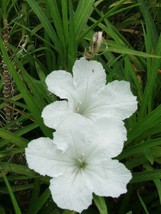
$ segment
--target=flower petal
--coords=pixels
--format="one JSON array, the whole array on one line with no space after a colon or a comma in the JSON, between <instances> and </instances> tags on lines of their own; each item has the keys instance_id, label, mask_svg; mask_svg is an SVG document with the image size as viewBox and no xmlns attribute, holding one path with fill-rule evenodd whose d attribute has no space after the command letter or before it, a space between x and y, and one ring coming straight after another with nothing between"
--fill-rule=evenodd
<instances>
[{"instance_id":1,"label":"flower petal","mask_svg":"<svg viewBox=\"0 0 161 214\"><path fill-rule=\"evenodd\" d=\"M120 195L127 192L127 184L130 180L132 177L130 171L121 163L120 163L116 160L112 160L107 158L106 154L102 154L98 153L98 155L96 154L95 158L90 160L89 165L86 170L86 179L92 187L93 191L96 195L103 196L119 197Z\"/></svg>"},{"instance_id":2,"label":"flower petal","mask_svg":"<svg viewBox=\"0 0 161 214\"><path fill-rule=\"evenodd\" d=\"M112 158L118 156L116 155L120 154L123 148L124 143L127 139L127 132L123 122L115 118L109 117L104 117L106 118L99 119L93 123L93 128L91 128L91 140L96 142L99 146L105 147L106 151L108 157Z\"/></svg>"},{"instance_id":3,"label":"flower petal","mask_svg":"<svg viewBox=\"0 0 161 214\"><path fill-rule=\"evenodd\" d=\"M124 143L127 139L127 132L123 122L113 117L109 117L101 118L97 120L94 122L90 120L87 118L85 118L78 114L74 114L70 114L70 117L62 121L58 127L57 125L57 129L54 135L54 143L58 146L56 147L60 149L63 151L67 150L68 147L73 147L74 143L76 148L80 147L79 148L78 150L83 152L84 147L86 146L87 148L86 153L91 150L90 144L94 144L95 148L99 147L107 149L106 150L107 156L111 158L115 157L119 154L120 154L123 148Z\"/></svg>"},{"instance_id":4,"label":"flower petal","mask_svg":"<svg viewBox=\"0 0 161 214\"><path fill-rule=\"evenodd\" d=\"M81 100L85 98L85 97L94 93L102 87L105 86L106 79L106 75L101 63L100 63L96 61L89 61L84 58L84 57L79 60L76 60L76 61L73 67L73 74L74 84L80 96L82 96Z\"/></svg>"},{"instance_id":5,"label":"flower petal","mask_svg":"<svg viewBox=\"0 0 161 214\"><path fill-rule=\"evenodd\" d=\"M137 107L137 102L136 98L132 93L130 89L130 85L128 82L124 81L114 81L108 84L100 90L99 90L97 94L94 94L94 95L91 99L90 103L86 111L88 115L88 118L90 118L93 120L95 120L102 117L111 116L116 117L122 120L129 117L136 111Z\"/></svg>"},{"instance_id":6,"label":"flower petal","mask_svg":"<svg viewBox=\"0 0 161 214\"><path fill-rule=\"evenodd\" d=\"M50 183L50 187L49 187L51 191L53 199L60 208L65 209L72 210L76 211L80 213L85 209L89 208L88 207L92 202L92 192L86 184L85 176L83 171L79 171L79 172L71 174L72 173L67 173L57 178L51 179Z\"/></svg>"},{"instance_id":7,"label":"flower petal","mask_svg":"<svg viewBox=\"0 0 161 214\"><path fill-rule=\"evenodd\" d=\"M137 109L137 102L136 98L132 93L130 87L130 83L125 81L114 81L106 85L104 89L101 93L104 93L104 101L106 98L106 106L109 105L109 107L108 108L114 112L122 119L124 119L130 117ZM102 101L103 103L103 100Z\"/></svg>"},{"instance_id":8,"label":"flower petal","mask_svg":"<svg viewBox=\"0 0 161 214\"><path fill-rule=\"evenodd\" d=\"M92 121L85 118L78 114L74 114L74 113L70 115L70 117L62 121L59 126L58 125L56 131L54 134L54 144L56 144L57 148L63 151L63 152L67 150L69 147L69 151L67 152L71 152L71 155L76 157L80 154L85 150L88 150L90 144L92 144L92 143L89 137L88 139L88 134L91 129ZM86 148L86 149L83 148L87 147Z\"/></svg>"},{"instance_id":9,"label":"flower petal","mask_svg":"<svg viewBox=\"0 0 161 214\"><path fill-rule=\"evenodd\" d=\"M52 140L48 138L42 137L31 141L28 145L28 146L25 150L26 157L29 168L33 169L34 170L44 176L47 175L51 177L56 177L67 171L70 165L73 165L72 161L59 150L58 151L55 145L54 145Z\"/></svg>"},{"instance_id":10,"label":"flower petal","mask_svg":"<svg viewBox=\"0 0 161 214\"><path fill-rule=\"evenodd\" d=\"M107 156L110 158L116 157L121 152L123 148L124 142L127 138L126 137L127 134L126 129L123 122L115 118L109 117L98 119L97 121L93 122L87 118L85 118L78 114L71 114L70 117L65 120L58 126L56 131L54 134L54 142L57 146L57 148L63 151L66 151L68 147L72 147L70 149L74 146L74 151L71 152L75 153L75 157L79 154L84 153L88 154L88 153L92 154L92 150L98 149L97 147L101 148L101 149L105 148ZM86 147L86 152L84 152L84 147ZM79 152L76 152L76 147L77 149Z\"/></svg>"},{"instance_id":11,"label":"flower petal","mask_svg":"<svg viewBox=\"0 0 161 214\"><path fill-rule=\"evenodd\" d=\"M55 102L50 104L45 107L42 112L42 115L41 115L44 120L45 125L51 128L55 129L60 122L64 120L71 114L73 113L73 109L71 105L66 101L57 101Z\"/></svg>"},{"instance_id":12,"label":"flower petal","mask_svg":"<svg viewBox=\"0 0 161 214\"><path fill-rule=\"evenodd\" d=\"M71 73L61 70L57 70L59 71L54 71L48 75L46 79L46 83L48 87L48 90L55 94L56 95L63 99L67 99L66 98L71 100L75 99L77 93L75 88L73 84L73 78L71 74Z\"/></svg>"}]
</instances>

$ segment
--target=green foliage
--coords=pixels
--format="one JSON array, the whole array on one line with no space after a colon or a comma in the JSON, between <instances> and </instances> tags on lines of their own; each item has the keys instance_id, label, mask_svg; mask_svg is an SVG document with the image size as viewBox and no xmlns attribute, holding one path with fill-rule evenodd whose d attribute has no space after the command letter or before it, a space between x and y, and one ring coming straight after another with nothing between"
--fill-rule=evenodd
<instances>
[{"instance_id":1,"label":"green foliage","mask_svg":"<svg viewBox=\"0 0 161 214\"><path fill-rule=\"evenodd\" d=\"M133 92L138 98L138 111L130 118L125 121L128 132L128 138L123 151L117 158L126 164L133 174L133 178L128 186L128 192L117 200L109 198L105 199L99 198L94 199L96 206L92 205L84 214L94 213L107 213L104 204L108 204L108 214L126 214L149 213L153 214L161 213L161 129L161 100L160 96L161 90L161 13L161 5L159 0L123 0L119 1L91 0L66 0L28 0L24 1L12 0L1 0L0 5L0 46L2 67L0 68L1 76L3 76L5 62L13 83L14 92L7 102L3 92L3 77L0 81L0 161L0 213L21 213L34 214L39 213L52 214L72 213L58 208L51 198L50 192L48 188L49 178L40 176L27 167L24 155L24 149L29 141L40 136L52 137L52 131L45 126L41 117L42 108L58 98L48 92L44 81L47 74L56 69L64 69L70 72L75 60L84 54L91 45L94 32L103 30L104 34L104 41L100 48L100 53L92 57L102 63L107 73L107 81L109 82L115 79L129 81ZM16 114L7 122L4 109L7 105ZM4 20L9 24L6 32ZM7 49L4 41L7 37L8 34Z\"/></svg>"},{"instance_id":2,"label":"green foliage","mask_svg":"<svg viewBox=\"0 0 161 214\"><path fill-rule=\"evenodd\" d=\"M100 214L108 214L108 213L105 201L103 197L94 196L94 201L98 209Z\"/></svg>"}]
</instances>

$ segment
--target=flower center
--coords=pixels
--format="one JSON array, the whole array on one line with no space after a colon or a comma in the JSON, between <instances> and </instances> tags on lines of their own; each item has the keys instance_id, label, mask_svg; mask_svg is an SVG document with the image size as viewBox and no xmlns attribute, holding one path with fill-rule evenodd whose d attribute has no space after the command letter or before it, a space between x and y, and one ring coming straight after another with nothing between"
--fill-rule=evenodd
<instances>
[{"instance_id":1,"label":"flower center","mask_svg":"<svg viewBox=\"0 0 161 214\"><path fill-rule=\"evenodd\" d=\"M77 113L82 115L86 117L88 117L88 115L87 106L83 103L79 104L76 108L76 111Z\"/></svg>"},{"instance_id":2,"label":"flower center","mask_svg":"<svg viewBox=\"0 0 161 214\"><path fill-rule=\"evenodd\" d=\"M77 166L81 169L85 169L87 165L87 163L85 159L85 155L82 153L80 158L77 159Z\"/></svg>"}]
</instances>

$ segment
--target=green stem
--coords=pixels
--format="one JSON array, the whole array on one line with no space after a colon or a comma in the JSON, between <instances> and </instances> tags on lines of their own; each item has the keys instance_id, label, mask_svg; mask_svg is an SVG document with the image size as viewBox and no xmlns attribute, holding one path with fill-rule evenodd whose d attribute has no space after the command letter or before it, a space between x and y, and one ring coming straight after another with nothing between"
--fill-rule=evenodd
<instances>
[{"instance_id":1,"label":"green stem","mask_svg":"<svg viewBox=\"0 0 161 214\"><path fill-rule=\"evenodd\" d=\"M94 199L95 205L96 205L98 209L100 214L108 214L108 212L107 207L105 202L104 197L102 197L94 195Z\"/></svg>"}]
</instances>

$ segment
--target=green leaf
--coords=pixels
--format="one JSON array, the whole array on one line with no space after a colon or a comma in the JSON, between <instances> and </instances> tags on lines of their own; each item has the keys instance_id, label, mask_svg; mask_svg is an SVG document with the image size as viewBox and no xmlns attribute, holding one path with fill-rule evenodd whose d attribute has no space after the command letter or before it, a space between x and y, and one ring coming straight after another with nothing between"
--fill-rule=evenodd
<instances>
[{"instance_id":1,"label":"green leaf","mask_svg":"<svg viewBox=\"0 0 161 214\"><path fill-rule=\"evenodd\" d=\"M138 145L131 146L124 150L118 157L119 160L121 160L130 156L134 155L134 156L138 154L144 154L144 151L156 146L161 145L161 138L159 138L157 139L149 140L142 143L136 144Z\"/></svg>"},{"instance_id":2,"label":"green leaf","mask_svg":"<svg viewBox=\"0 0 161 214\"><path fill-rule=\"evenodd\" d=\"M75 28L76 40L78 41L80 37L81 32L83 31L86 24L91 14L94 9L93 5L95 1L93 0L79 0L78 3L77 9L76 9L74 17L75 21Z\"/></svg>"},{"instance_id":3,"label":"green leaf","mask_svg":"<svg viewBox=\"0 0 161 214\"><path fill-rule=\"evenodd\" d=\"M41 117L41 112L42 110L36 101L32 96L30 92L27 87L22 80L20 75L18 74L13 65L8 55L4 46L2 38L0 36L0 48L2 52L5 62L7 65L8 69L10 72L19 90L23 96L24 99L27 105L32 113L32 114L35 118L39 124L41 128L45 135L46 136L51 136L51 133L49 129L45 126ZM21 68L23 67L22 66L18 60L17 59L17 64L18 62ZM23 73L24 69L22 69L22 71ZM29 82L29 79L26 80Z\"/></svg>"},{"instance_id":4,"label":"green leaf","mask_svg":"<svg viewBox=\"0 0 161 214\"><path fill-rule=\"evenodd\" d=\"M13 172L19 174L25 175L29 177L36 177L36 173L28 168L27 166L19 165L21 164L16 164L5 162L1 162L0 165L0 171L11 172L11 173ZM1 176L4 174L0 175Z\"/></svg>"},{"instance_id":5,"label":"green leaf","mask_svg":"<svg viewBox=\"0 0 161 214\"><path fill-rule=\"evenodd\" d=\"M135 139L135 143L143 139L143 140L150 136L155 134L160 133L161 115L161 105L160 105L145 117L138 122L136 124L128 133L128 142L127 140L126 145L132 143Z\"/></svg>"},{"instance_id":6,"label":"green leaf","mask_svg":"<svg viewBox=\"0 0 161 214\"><path fill-rule=\"evenodd\" d=\"M0 136L1 138L6 140L12 143L13 144L17 145L19 148L25 148L27 146L28 140L25 139L16 135L17 134L8 131L1 128L0 129Z\"/></svg>"},{"instance_id":7,"label":"green leaf","mask_svg":"<svg viewBox=\"0 0 161 214\"><path fill-rule=\"evenodd\" d=\"M161 204L161 180L159 179L154 179L153 181L157 189L160 202ZM154 170L152 166L151 166L147 163L148 164L144 164L144 168L148 171L153 171Z\"/></svg>"},{"instance_id":8,"label":"green leaf","mask_svg":"<svg viewBox=\"0 0 161 214\"><path fill-rule=\"evenodd\" d=\"M77 45L76 38L75 23L74 14L73 5L71 1L69 1L69 12L70 16L69 23L69 36L70 40L69 38L68 53L68 63L67 67L68 71L71 71L75 60L76 60L77 56Z\"/></svg>"},{"instance_id":9,"label":"green leaf","mask_svg":"<svg viewBox=\"0 0 161 214\"><path fill-rule=\"evenodd\" d=\"M28 209L27 214L32 214L30 213L34 214L37 214L38 212L49 198L51 194L49 189L47 188L40 196L38 199L37 197L33 203L32 203L30 208Z\"/></svg>"},{"instance_id":10,"label":"green leaf","mask_svg":"<svg viewBox=\"0 0 161 214\"><path fill-rule=\"evenodd\" d=\"M6 213L3 207L0 205L0 213L2 214L6 214Z\"/></svg>"},{"instance_id":11,"label":"green leaf","mask_svg":"<svg viewBox=\"0 0 161 214\"><path fill-rule=\"evenodd\" d=\"M65 210L63 213L64 214L76 214L76 212L74 211Z\"/></svg>"},{"instance_id":12,"label":"green leaf","mask_svg":"<svg viewBox=\"0 0 161 214\"><path fill-rule=\"evenodd\" d=\"M100 214L108 214L108 212L107 207L105 202L104 197L102 197L94 195L94 201L98 209Z\"/></svg>"},{"instance_id":13,"label":"green leaf","mask_svg":"<svg viewBox=\"0 0 161 214\"><path fill-rule=\"evenodd\" d=\"M16 214L22 214L19 206L17 201L15 197L12 189L8 181L6 176L4 175L3 174L3 178L7 187L9 193L11 198L14 209Z\"/></svg>"},{"instance_id":14,"label":"green leaf","mask_svg":"<svg viewBox=\"0 0 161 214\"><path fill-rule=\"evenodd\" d=\"M48 35L55 45L57 47L58 47L58 50L61 50L61 48L59 48L60 45L59 40L56 34L56 33L53 28L47 16L46 15L39 6L37 2L34 0L26 0L27 2L35 13L39 19L41 23L45 29Z\"/></svg>"},{"instance_id":15,"label":"green leaf","mask_svg":"<svg viewBox=\"0 0 161 214\"><path fill-rule=\"evenodd\" d=\"M146 214L150 214L148 211L148 210L145 203L144 202L140 195L138 191L137 190L137 194L139 198L141 204Z\"/></svg>"},{"instance_id":16,"label":"green leaf","mask_svg":"<svg viewBox=\"0 0 161 214\"><path fill-rule=\"evenodd\" d=\"M124 46L126 45L120 45L122 44L111 41L108 40L107 43L109 47L108 47L107 51L109 51L117 53L131 55L138 56L146 58L154 58L161 59L161 55L159 53L155 55L156 54L149 54L144 52L133 50L135 49L131 49L127 47Z\"/></svg>"},{"instance_id":17,"label":"green leaf","mask_svg":"<svg viewBox=\"0 0 161 214\"><path fill-rule=\"evenodd\" d=\"M133 173L133 177L131 181L129 182L132 183L136 183L148 181L155 179L161 179L161 171L160 169L156 169L152 171L149 171L139 172Z\"/></svg>"}]
</instances>

